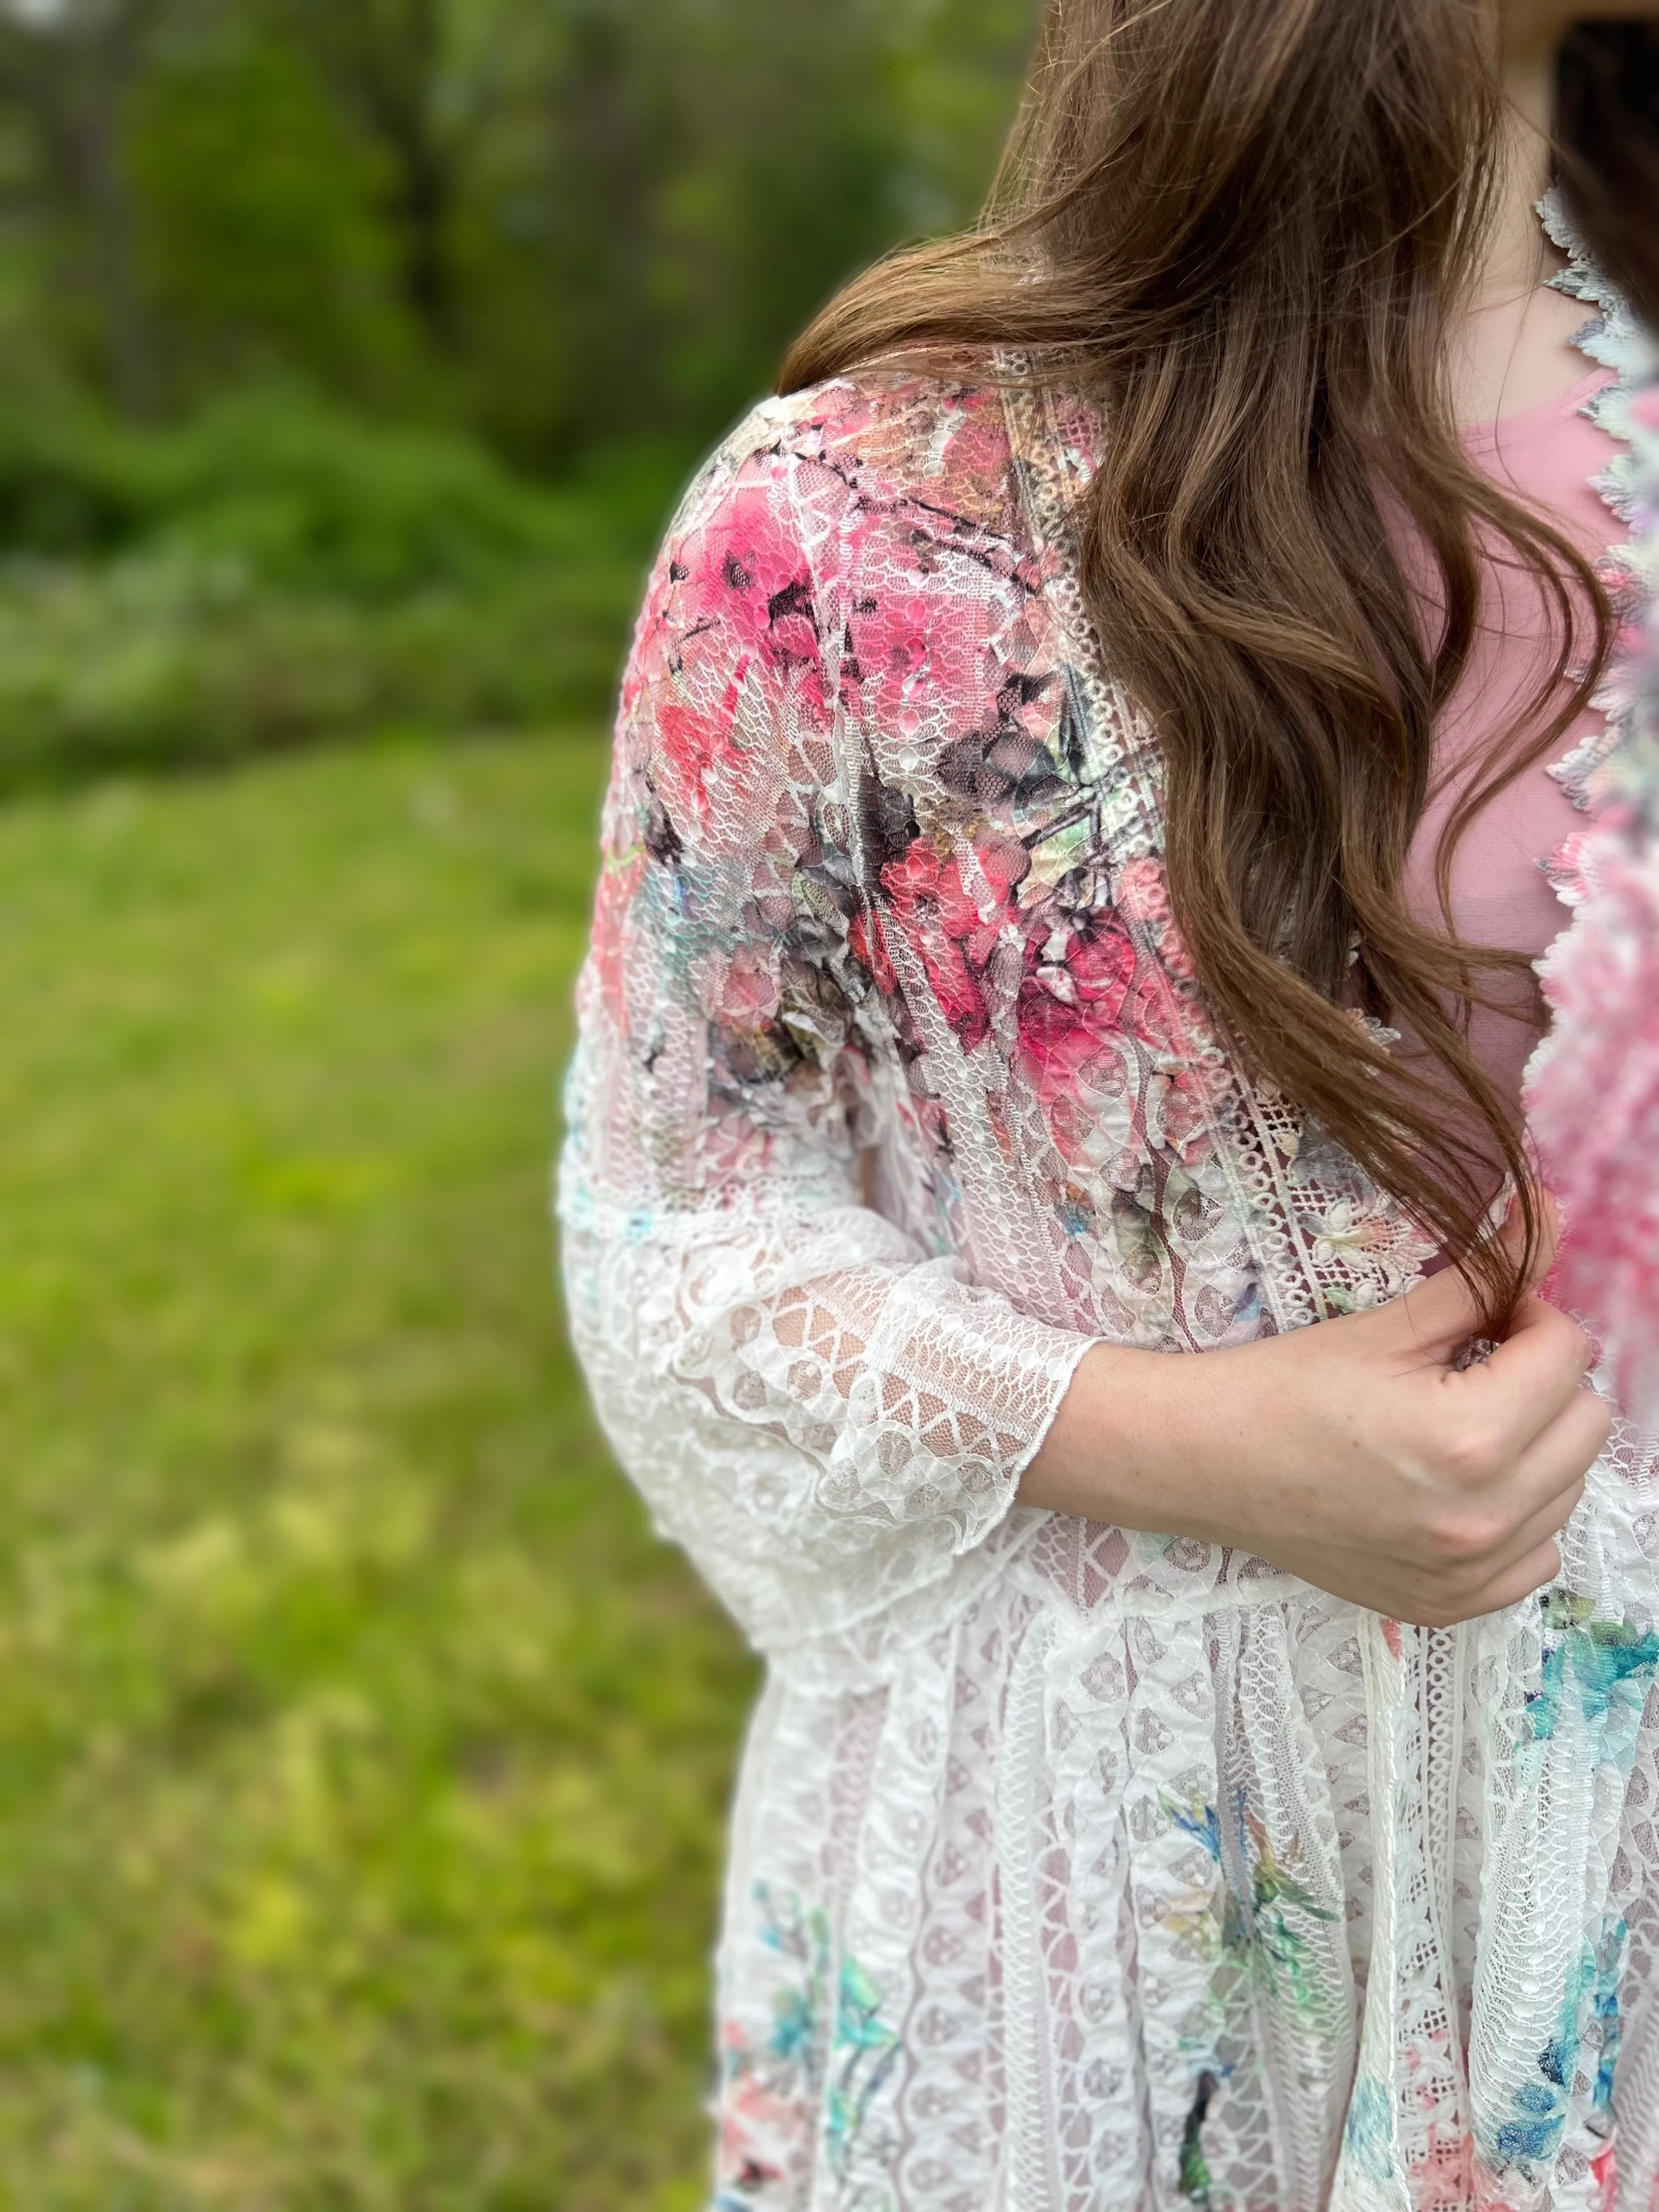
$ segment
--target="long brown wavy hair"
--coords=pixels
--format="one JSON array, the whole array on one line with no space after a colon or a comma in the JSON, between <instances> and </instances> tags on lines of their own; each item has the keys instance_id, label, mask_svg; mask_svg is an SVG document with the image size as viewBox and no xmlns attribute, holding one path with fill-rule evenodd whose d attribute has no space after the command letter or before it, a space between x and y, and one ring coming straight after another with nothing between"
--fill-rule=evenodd
<instances>
[{"instance_id":1,"label":"long brown wavy hair","mask_svg":"<svg viewBox=\"0 0 1659 2212\"><path fill-rule=\"evenodd\" d=\"M1474 1005L1514 1006L1531 980L1520 954L1459 941L1450 925L1449 858L1481 803L1558 742L1595 688L1612 635L1606 596L1576 547L1468 460L1458 437L1448 366L1451 336L1504 185L1507 139L1487 7L1470 0L1049 0L1026 97L986 215L970 234L899 253L852 283L798 342L782 373L786 392L879 361L916 360L991 379L1011 354L1029 380L1084 394L1104 422L1099 467L1076 519L1085 588L1105 658L1157 730L1166 771L1168 868L1175 909L1212 1015L1258 1079L1279 1088L1428 1228L1477 1284L1495 1328L1513 1303L1523 1268L1480 1233L1501 1171L1518 1182L1530 1245L1540 1231L1519 1117L1471 1056L1467 1026ZM1504 732L1452 814L1438 860L1443 928L1412 917L1401 889L1408 849L1431 789L1436 725L1469 660L1489 560L1516 563L1538 580L1557 649L1553 674L1519 727ZM1599 245L1618 228L1618 273L1659 296L1659 243L1624 220L1628 188L1603 137L1638 147L1648 125L1591 33L1576 39L1565 181ZM1395 554L1401 517L1421 536L1435 588L1414 592ZM1392 1052L1363 1016L1406 1030L1417 1049Z\"/></svg>"}]
</instances>

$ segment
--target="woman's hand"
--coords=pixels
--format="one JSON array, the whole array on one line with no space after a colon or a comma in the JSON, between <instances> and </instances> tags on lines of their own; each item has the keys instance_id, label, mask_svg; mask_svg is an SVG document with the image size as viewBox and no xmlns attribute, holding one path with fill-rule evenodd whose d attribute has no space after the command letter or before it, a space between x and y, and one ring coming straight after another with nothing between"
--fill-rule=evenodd
<instances>
[{"instance_id":1,"label":"woman's hand","mask_svg":"<svg viewBox=\"0 0 1659 2212\"><path fill-rule=\"evenodd\" d=\"M1583 1330L1528 1290L1507 1340L1485 1361L1458 1372L1451 1364L1479 1325L1475 1304L1461 1276L1449 1270L1393 1304L1241 1348L1190 1358L1097 1347L1086 1357L1048 1440L1022 1485L1020 1500L1128 1527L1192 1535L1248 1549L1323 1589L1389 1616L1437 1626L1500 1609L1550 1582L1561 1570L1556 1542L1611 1431L1609 1410L1584 1384L1594 1352ZM1533 1273L1535 1283L1553 1258L1553 1234Z\"/></svg>"}]
</instances>

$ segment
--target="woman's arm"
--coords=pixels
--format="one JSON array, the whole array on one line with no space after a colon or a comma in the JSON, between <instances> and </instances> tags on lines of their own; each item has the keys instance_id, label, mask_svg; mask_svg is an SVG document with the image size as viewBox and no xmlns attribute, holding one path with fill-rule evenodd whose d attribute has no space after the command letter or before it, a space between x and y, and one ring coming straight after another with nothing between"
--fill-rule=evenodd
<instances>
[{"instance_id":1,"label":"woman's arm","mask_svg":"<svg viewBox=\"0 0 1659 2212\"><path fill-rule=\"evenodd\" d=\"M757 1642L771 1650L793 1638L844 1629L938 1579L994 1537L1092 1338L1026 1315L866 1204L857 1133L879 1110L901 1141L908 1098L874 1099L897 1058L890 1000L845 838L858 794L839 788L830 698L787 442L764 416L714 464L687 501L654 574L624 686L591 956L583 976L561 1204L572 1334L619 1459Z\"/></svg>"},{"instance_id":2,"label":"woman's arm","mask_svg":"<svg viewBox=\"0 0 1659 2212\"><path fill-rule=\"evenodd\" d=\"M1392 1305L1241 1348L1188 1358L1097 1346L1086 1355L1047 1440L1021 1483L1021 1502L1132 1528L1186 1534L1247 1548L1317 1586L1389 1616L1437 1626L1499 1609L1554 1578L1561 1566L1556 1543L1612 1427L1607 1406L1583 1385L1593 1350L1583 1330L1542 1300L1528 1296L1506 1341L1486 1361L1460 1371L1451 1364L1478 1324L1474 1302L1460 1275L1449 1270Z\"/></svg>"},{"instance_id":3,"label":"woman's arm","mask_svg":"<svg viewBox=\"0 0 1659 2212\"><path fill-rule=\"evenodd\" d=\"M1600 1405L1580 1388L1588 1351L1572 1325L1536 1304L1489 1366L1462 1376L1449 1364L1474 1323L1457 1278L1443 1278L1396 1307L1243 1349L1189 1358L1115 1349L1036 1320L927 1250L865 1202L855 1133L875 1068L891 1054L890 1017L850 858L833 847L833 720L786 442L764 425L716 463L690 498L658 567L624 687L592 956L584 976L562 1200L572 1331L623 1464L758 1642L844 1628L933 1580L991 1539L1016 1501L1247 1548L1322 1586L1396 1615L1442 1620L1491 1607L1547 1578L1559 1529L1607 1430Z\"/></svg>"}]
</instances>

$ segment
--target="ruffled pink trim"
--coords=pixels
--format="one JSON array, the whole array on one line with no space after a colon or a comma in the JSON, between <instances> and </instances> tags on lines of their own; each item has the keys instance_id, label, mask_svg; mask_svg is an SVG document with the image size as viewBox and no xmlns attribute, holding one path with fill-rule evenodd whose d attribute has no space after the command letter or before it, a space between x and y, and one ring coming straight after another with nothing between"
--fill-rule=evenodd
<instances>
[{"instance_id":1,"label":"ruffled pink trim","mask_svg":"<svg viewBox=\"0 0 1659 2212\"><path fill-rule=\"evenodd\" d=\"M1574 919L1537 966L1554 1022L1528 1067L1523 1096L1543 1171L1561 1203L1568 1231L1549 1289L1593 1323L1612 1364L1621 1407L1645 1427L1659 1422L1659 844L1642 829L1613 769L1631 739L1654 678L1653 501L1628 451L1616 455L1592 485L1631 530L1630 542L1609 554L1601 570L1622 621L1615 665L1596 701L1605 725L1551 771L1589 819L1550 857L1546 873ZM1547 227L1572 257L1560 287L1605 311L1578 336L1587 354L1618 372L1585 407L1596 423L1627 446L1645 430L1654 395L1638 391L1638 377L1653 369L1652 349L1610 284L1594 267L1559 204L1544 210Z\"/></svg>"}]
</instances>

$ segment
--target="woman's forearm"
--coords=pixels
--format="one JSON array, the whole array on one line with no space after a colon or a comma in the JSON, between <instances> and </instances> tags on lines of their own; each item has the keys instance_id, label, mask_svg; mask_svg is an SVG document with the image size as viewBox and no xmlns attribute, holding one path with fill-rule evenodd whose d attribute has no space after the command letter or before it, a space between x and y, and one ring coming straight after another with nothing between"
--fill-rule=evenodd
<instances>
[{"instance_id":1,"label":"woman's forearm","mask_svg":"<svg viewBox=\"0 0 1659 2212\"><path fill-rule=\"evenodd\" d=\"M1019 1503L1133 1528L1177 1534L1205 1534L1211 1517L1200 1453L1194 1450L1194 1413L1201 1434L1205 1413L1194 1402L1212 1395L1195 1359L1101 1344L1086 1353L1045 1441L1020 1485Z\"/></svg>"},{"instance_id":2,"label":"woman's forearm","mask_svg":"<svg viewBox=\"0 0 1659 2212\"><path fill-rule=\"evenodd\" d=\"M1555 1538L1571 1512L1611 1426L1607 1408L1583 1386L1591 1346L1577 1326L1533 1296L1524 1301L1509 1339L1486 1363L1466 1368L1455 1358L1474 1328L1474 1303L1460 1277L1448 1272L1395 1304L1237 1349L1188 1357L1097 1345L1085 1357L1047 1439L1020 1485L1020 1503L1104 1522L1245 1547L1325 1589L1388 1614L1433 1623L1467 1618L1515 1601L1559 1571Z\"/></svg>"}]
</instances>

